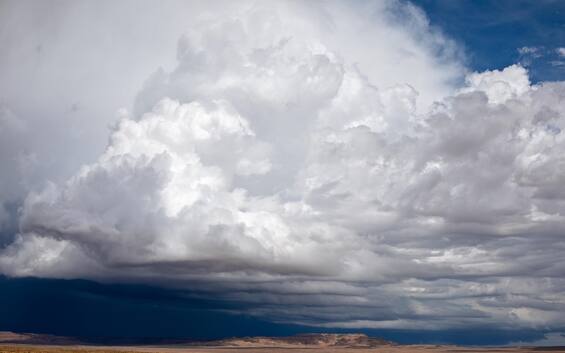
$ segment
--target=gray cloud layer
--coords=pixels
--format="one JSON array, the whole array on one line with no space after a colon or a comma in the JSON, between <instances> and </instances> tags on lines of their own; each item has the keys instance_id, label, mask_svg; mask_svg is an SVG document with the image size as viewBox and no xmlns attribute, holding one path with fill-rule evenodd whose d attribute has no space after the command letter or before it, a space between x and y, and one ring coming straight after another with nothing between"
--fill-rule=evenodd
<instances>
[{"instance_id":1,"label":"gray cloud layer","mask_svg":"<svg viewBox=\"0 0 565 353\"><path fill-rule=\"evenodd\" d=\"M337 327L411 328L452 328L495 325L507 327L557 329L564 326L564 290L565 142L562 131L565 122L564 83L530 84L526 70L519 66L467 75L465 83L455 86L464 73L453 44L429 28L424 15L412 6L389 2L354 9L333 3L319 4L278 3L274 6L243 4L218 16L195 16L178 43L177 67L152 73L137 96L130 112L123 110L104 152L67 179L9 194L18 177L9 173L1 200L24 199L20 212L18 236L0 254L0 270L7 275L105 279L150 282L194 289L250 304L250 313L280 321ZM16 136L32 125L5 107L0 118L0 133ZM13 150L1 160L14 157L22 138L0 140Z\"/></svg>"}]
</instances>

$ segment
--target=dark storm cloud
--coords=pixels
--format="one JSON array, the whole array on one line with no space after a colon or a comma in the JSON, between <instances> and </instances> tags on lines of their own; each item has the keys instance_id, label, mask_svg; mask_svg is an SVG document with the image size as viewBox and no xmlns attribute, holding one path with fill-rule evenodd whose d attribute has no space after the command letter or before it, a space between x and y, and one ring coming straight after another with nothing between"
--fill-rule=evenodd
<instances>
[{"instance_id":1,"label":"dark storm cloud","mask_svg":"<svg viewBox=\"0 0 565 353\"><path fill-rule=\"evenodd\" d=\"M218 301L200 297L189 291L180 291L140 285L124 284L107 285L81 280L21 279L0 277L0 289L3 295L0 307L0 330L43 333L74 336L91 343L155 343L167 339L214 339L227 337L256 335L279 336L322 330L317 328L294 325L275 324L248 316L229 314L235 309L246 309L238 303ZM379 330L361 329L364 333L401 343L434 343L485 344L489 345L542 340L546 331L510 331L497 328L488 330L477 328L470 330L417 331L405 330ZM326 329L325 332L349 332L345 329Z\"/></svg>"}]
</instances>

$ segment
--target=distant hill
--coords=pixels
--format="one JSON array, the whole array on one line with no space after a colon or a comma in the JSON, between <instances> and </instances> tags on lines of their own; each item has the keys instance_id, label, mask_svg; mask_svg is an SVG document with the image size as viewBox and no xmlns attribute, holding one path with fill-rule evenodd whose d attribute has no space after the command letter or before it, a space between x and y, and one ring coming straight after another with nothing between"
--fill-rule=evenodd
<instances>
[{"instance_id":1,"label":"distant hill","mask_svg":"<svg viewBox=\"0 0 565 353\"><path fill-rule=\"evenodd\" d=\"M44 334L22 333L17 333L2 331L0 331L0 344L7 343L29 344L46 345L72 345L79 344L82 342L80 340L68 337L57 336Z\"/></svg>"},{"instance_id":2,"label":"distant hill","mask_svg":"<svg viewBox=\"0 0 565 353\"><path fill-rule=\"evenodd\" d=\"M117 344L156 345L173 345L219 347L281 347L285 348L300 347L317 347L321 348L328 347L339 347L348 348L363 347L367 348L393 344L380 338L373 338L363 334L302 334L294 336L284 337L252 337L234 338L202 342L202 341L175 339L124 339L112 338L106 339L100 338L86 339L40 334L24 333L0 332L0 344L13 344L57 345L100 344L113 345Z\"/></svg>"},{"instance_id":3,"label":"distant hill","mask_svg":"<svg viewBox=\"0 0 565 353\"><path fill-rule=\"evenodd\" d=\"M393 344L380 338L373 338L363 334L301 334L296 336L284 337L256 337L236 338L212 342L209 342L213 345L239 347L330 347L373 347Z\"/></svg>"}]
</instances>

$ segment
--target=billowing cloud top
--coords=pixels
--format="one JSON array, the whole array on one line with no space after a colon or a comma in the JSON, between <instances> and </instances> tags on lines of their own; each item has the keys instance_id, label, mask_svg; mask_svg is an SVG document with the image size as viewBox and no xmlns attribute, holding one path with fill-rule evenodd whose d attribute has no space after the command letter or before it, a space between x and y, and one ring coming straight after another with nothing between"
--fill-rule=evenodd
<instances>
[{"instance_id":1,"label":"billowing cloud top","mask_svg":"<svg viewBox=\"0 0 565 353\"><path fill-rule=\"evenodd\" d=\"M251 313L279 321L336 327L417 328L453 328L504 324L516 328L565 326L563 231L565 227L565 141L562 129L565 122L564 83L530 84L526 70L519 66L467 75L464 83L456 85L463 72L451 43L429 28L424 16L410 5L389 2L356 9L334 4L244 5L219 16L198 18L178 41L177 68L154 72L137 96L132 114L124 110L103 153L64 182L52 183L27 194L19 212L19 231L14 241L0 252L0 270L9 275L141 281L201 290L223 298L251 303ZM26 123L6 108L0 115L0 134L26 134ZM0 194L7 201L18 197L6 192ZM1 141L17 148L18 139Z\"/></svg>"}]
</instances>

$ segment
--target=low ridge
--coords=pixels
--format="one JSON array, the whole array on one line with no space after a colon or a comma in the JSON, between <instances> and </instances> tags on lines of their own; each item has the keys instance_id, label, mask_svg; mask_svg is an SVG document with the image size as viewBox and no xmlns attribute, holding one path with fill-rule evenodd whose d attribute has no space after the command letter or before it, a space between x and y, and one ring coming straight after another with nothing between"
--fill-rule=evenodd
<instances>
[{"instance_id":1,"label":"low ridge","mask_svg":"<svg viewBox=\"0 0 565 353\"><path fill-rule=\"evenodd\" d=\"M221 341L221 345L226 346L249 347L292 347L296 346L301 347L305 346L322 347L372 347L385 345L389 345L392 343L379 338L373 338L363 334L334 334L322 333L320 334L301 334L293 336L283 337L257 337L235 338Z\"/></svg>"},{"instance_id":2,"label":"low ridge","mask_svg":"<svg viewBox=\"0 0 565 353\"><path fill-rule=\"evenodd\" d=\"M282 347L317 347L321 348L328 347L374 347L393 344L380 338L373 338L363 334L330 334L326 333L314 334L301 334L293 336L281 337L252 337L234 338L208 341L204 342L187 339L175 339L159 338L146 339L140 338L130 339L122 338L90 339L59 336L43 334L0 332L0 344L26 344L49 345L69 345L101 343L110 344L138 344L136 345L156 344L194 346L203 346L212 347L216 346L233 347Z\"/></svg>"}]
</instances>

